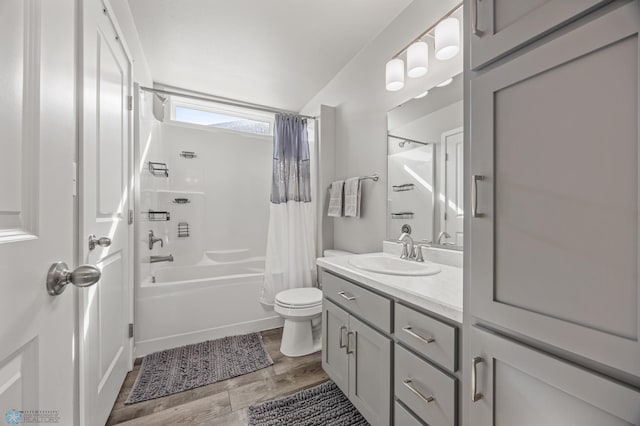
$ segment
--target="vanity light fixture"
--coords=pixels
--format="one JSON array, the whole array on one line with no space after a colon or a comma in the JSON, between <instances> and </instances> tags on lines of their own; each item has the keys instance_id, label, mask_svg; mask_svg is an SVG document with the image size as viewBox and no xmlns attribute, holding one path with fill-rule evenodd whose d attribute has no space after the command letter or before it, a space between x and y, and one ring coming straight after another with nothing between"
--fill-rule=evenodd
<instances>
[{"instance_id":1,"label":"vanity light fixture","mask_svg":"<svg viewBox=\"0 0 640 426\"><path fill-rule=\"evenodd\" d=\"M439 88L444 87L450 84L453 80L453 78L449 78L434 86Z\"/></svg>"},{"instance_id":2,"label":"vanity light fixture","mask_svg":"<svg viewBox=\"0 0 640 426\"><path fill-rule=\"evenodd\" d=\"M407 67L407 76L411 78L418 78L427 74L429 65L429 45L423 39L428 36L433 37L435 41L435 57L440 60L447 60L456 56L460 51L460 20L451 16L463 7L463 2L460 2L439 20L392 57L386 64L385 81L387 91L398 91L404 87L404 62L400 57L406 53ZM417 98L426 96L426 92L415 97ZM447 80L446 84L436 86L441 87L451 82Z\"/></svg>"},{"instance_id":3,"label":"vanity light fixture","mask_svg":"<svg viewBox=\"0 0 640 426\"><path fill-rule=\"evenodd\" d=\"M414 97L414 99L420 99L426 97L429 92L429 90L427 90Z\"/></svg>"},{"instance_id":4,"label":"vanity light fixture","mask_svg":"<svg viewBox=\"0 0 640 426\"><path fill-rule=\"evenodd\" d=\"M456 56L460 50L460 23L458 19L450 17L441 21L435 28L435 55L438 60L448 60Z\"/></svg>"},{"instance_id":5,"label":"vanity light fixture","mask_svg":"<svg viewBox=\"0 0 640 426\"><path fill-rule=\"evenodd\" d=\"M418 41L409 46L407 53L407 75L412 78L416 78L424 76L428 71L429 47L427 43L423 41Z\"/></svg>"},{"instance_id":6,"label":"vanity light fixture","mask_svg":"<svg viewBox=\"0 0 640 426\"><path fill-rule=\"evenodd\" d=\"M386 67L386 89L389 91L396 91L401 90L404 86L404 61L398 58L394 58L387 62Z\"/></svg>"}]
</instances>

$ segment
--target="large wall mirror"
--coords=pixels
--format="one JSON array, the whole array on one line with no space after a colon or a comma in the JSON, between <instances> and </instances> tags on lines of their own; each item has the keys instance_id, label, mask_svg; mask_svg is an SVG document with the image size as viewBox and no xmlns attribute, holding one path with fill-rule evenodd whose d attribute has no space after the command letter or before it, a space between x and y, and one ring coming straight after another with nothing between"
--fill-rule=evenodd
<instances>
[{"instance_id":1,"label":"large wall mirror","mask_svg":"<svg viewBox=\"0 0 640 426\"><path fill-rule=\"evenodd\" d=\"M387 239L395 241L402 232L409 232L415 241L427 241L439 246L456 249L463 249L463 151L463 89L462 74L457 74L448 84L435 87L422 97L413 99L388 112L388 146Z\"/></svg>"}]
</instances>

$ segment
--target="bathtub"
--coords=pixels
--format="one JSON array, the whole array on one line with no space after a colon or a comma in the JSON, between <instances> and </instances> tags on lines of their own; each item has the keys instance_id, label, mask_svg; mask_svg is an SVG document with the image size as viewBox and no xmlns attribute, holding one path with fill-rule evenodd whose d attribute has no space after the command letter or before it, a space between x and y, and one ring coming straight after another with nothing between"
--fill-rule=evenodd
<instances>
[{"instance_id":1,"label":"bathtub","mask_svg":"<svg viewBox=\"0 0 640 426\"><path fill-rule=\"evenodd\" d=\"M137 288L136 318L144 318L144 321L135 321L142 326L136 328L136 356L142 356L156 351L231 335L248 333L282 326L282 319L272 309L259 303L259 296L264 277L264 258L254 257L224 261L215 261L206 253L198 264L190 265L181 265L163 264L153 269L152 275L143 280Z\"/></svg>"},{"instance_id":2,"label":"bathtub","mask_svg":"<svg viewBox=\"0 0 640 426\"><path fill-rule=\"evenodd\" d=\"M208 285L227 284L234 281L256 278L262 279L264 275L264 258L251 258L249 259L240 261L218 262L204 262L196 265L178 266L166 266L158 268L153 274L151 279L152 283L145 283L149 285L195 284L203 282Z\"/></svg>"}]
</instances>

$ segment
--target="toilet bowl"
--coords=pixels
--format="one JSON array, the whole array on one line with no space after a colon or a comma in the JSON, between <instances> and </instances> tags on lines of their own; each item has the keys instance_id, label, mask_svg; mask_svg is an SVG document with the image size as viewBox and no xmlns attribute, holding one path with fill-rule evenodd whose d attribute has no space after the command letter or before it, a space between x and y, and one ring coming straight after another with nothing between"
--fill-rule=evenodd
<instances>
[{"instance_id":1,"label":"toilet bowl","mask_svg":"<svg viewBox=\"0 0 640 426\"><path fill-rule=\"evenodd\" d=\"M284 327L280 351L284 356L295 357L307 355L319 351L322 345L321 339L322 291L317 288L296 288L279 292L275 297L274 309L284 320ZM336 250L326 250L324 254L328 257L352 254L348 252Z\"/></svg>"}]
</instances>

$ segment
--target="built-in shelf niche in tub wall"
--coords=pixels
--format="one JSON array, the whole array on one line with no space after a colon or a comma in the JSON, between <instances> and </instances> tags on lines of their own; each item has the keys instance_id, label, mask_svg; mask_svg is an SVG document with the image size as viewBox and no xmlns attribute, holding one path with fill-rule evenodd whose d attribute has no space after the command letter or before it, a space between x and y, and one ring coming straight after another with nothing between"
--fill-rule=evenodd
<instances>
[{"instance_id":1,"label":"built-in shelf niche in tub wall","mask_svg":"<svg viewBox=\"0 0 640 426\"><path fill-rule=\"evenodd\" d=\"M192 265L201 261L205 252L205 201L203 192L192 191L159 190L158 195L158 208L169 211L171 215L171 221L162 223L162 234L158 234L165 238L165 251L174 255L174 265ZM179 227L179 224L188 224L188 231L186 234L184 225Z\"/></svg>"}]
</instances>

